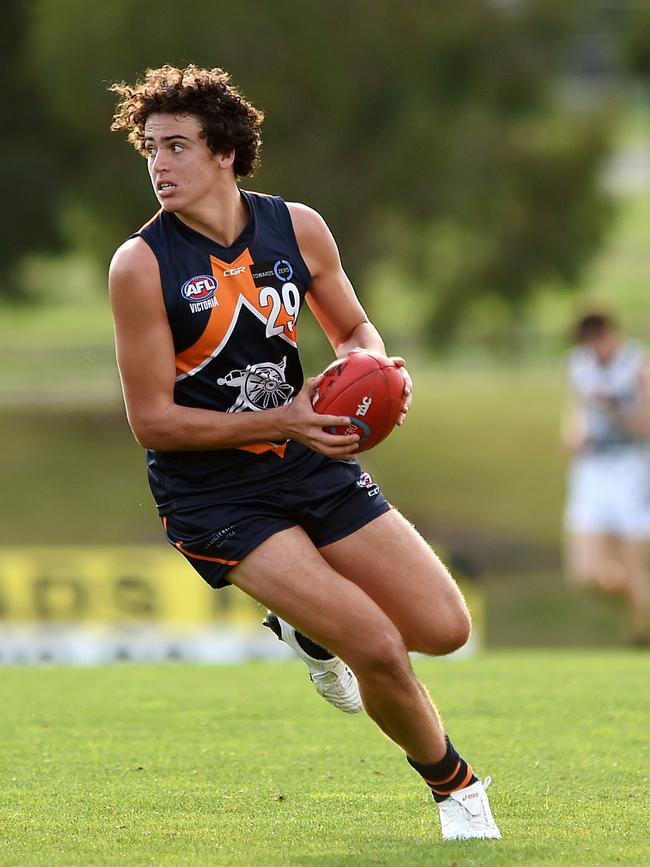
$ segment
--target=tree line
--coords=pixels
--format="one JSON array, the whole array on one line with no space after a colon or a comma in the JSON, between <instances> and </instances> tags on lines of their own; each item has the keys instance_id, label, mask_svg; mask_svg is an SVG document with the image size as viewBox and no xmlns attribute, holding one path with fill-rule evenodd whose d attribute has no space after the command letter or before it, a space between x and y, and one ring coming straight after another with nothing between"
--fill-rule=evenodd
<instances>
[{"instance_id":1,"label":"tree line","mask_svg":"<svg viewBox=\"0 0 650 867\"><path fill-rule=\"evenodd\" d=\"M612 141L613 115L601 105L594 110L558 98L558 89L578 34L606 12L622 70L647 78L650 66L650 19L642 4L615 12L604 4L558 0L432 2L277 0L241 0L236 4L203 0L160 0L154 5L115 0L108 4L88 4L86 0L16 0L5 8L0 40L5 87L10 96L3 164L6 207L0 265L0 296L21 298L20 263L29 252L81 249L107 262L113 249L148 219L156 207L141 158L108 130L114 104L106 86L116 80L133 80L149 66L195 63L226 68L251 102L265 110L263 165L249 186L311 204L323 213L337 236L347 268L363 297L381 268L388 268L423 298L421 326L438 340L451 339L468 305L489 296L516 313L541 284L551 281L570 287L602 239L611 209L596 177Z\"/></svg>"}]
</instances>

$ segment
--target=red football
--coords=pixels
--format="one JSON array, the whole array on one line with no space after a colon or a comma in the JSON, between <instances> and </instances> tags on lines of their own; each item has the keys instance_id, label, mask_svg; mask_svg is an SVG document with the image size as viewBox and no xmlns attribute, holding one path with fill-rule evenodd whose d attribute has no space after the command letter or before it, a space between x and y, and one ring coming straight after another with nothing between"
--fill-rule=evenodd
<instances>
[{"instance_id":1,"label":"red football","mask_svg":"<svg viewBox=\"0 0 650 867\"><path fill-rule=\"evenodd\" d=\"M389 359L366 352L354 352L344 359L333 362L324 372L324 376L313 397L314 411L323 414L348 416L351 420L351 426L330 428L330 433L343 434L358 433L360 437L358 451L364 451L374 447L388 436L395 426L403 403L404 380L400 369Z\"/></svg>"}]
</instances>

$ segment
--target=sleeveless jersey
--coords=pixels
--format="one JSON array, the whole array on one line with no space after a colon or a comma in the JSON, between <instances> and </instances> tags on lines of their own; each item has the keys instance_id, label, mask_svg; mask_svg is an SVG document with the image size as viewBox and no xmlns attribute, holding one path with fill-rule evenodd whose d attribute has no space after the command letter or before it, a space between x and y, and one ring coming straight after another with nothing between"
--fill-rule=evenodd
<instances>
[{"instance_id":1,"label":"sleeveless jersey","mask_svg":"<svg viewBox=\"0 0 650 867\"><path fill-rule=\"evenodd\" d=\"M630 341L620 346L610 360L604 364L600 362L595 352L588 347L580 346L572 350L569 357L569 379L572 390L580 400L587 430L587 447L594 451L636 445L642 443L633 433L623 427L612 412L607 412L607 401L611 401L623 408L632 406L638 399L639 377L646 360L646 355L642 347Z\"/></svg>"},{"instance_id":2,"label":"sleeveless jersey","mask_svg":"<svg viewBox=\"0 0 650 867\"><path fill-rule=\"evenodd\" d=\"M297 346L297 318L312 278L299 250L288 209L282 198L241 191L249 211L249 220L243 232L230 247L224 247L185 225L175 214L160 210L134 237L139 236L151 247L159 266L165 307L173 338L176 361L175 402L181 405L225 412L260 411L285 405L293 399L304 382ZM250 498L256 490L270 489L288 477L303 475L324 458L301 444L290 441L285 443L260 443L237 448L194 451L148 451L149 482L161 515L235 498Z\"/></svg>"}]
</instances>

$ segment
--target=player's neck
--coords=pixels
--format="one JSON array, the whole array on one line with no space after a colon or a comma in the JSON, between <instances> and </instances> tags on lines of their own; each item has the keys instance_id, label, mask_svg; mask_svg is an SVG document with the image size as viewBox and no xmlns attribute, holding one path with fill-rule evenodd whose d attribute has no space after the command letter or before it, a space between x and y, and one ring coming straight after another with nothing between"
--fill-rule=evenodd
<instances>
[{"instance_id":1,"label":"player's neck","mask_svg":"<svg viewBox=\"0 0 650 867\"><path fill-rule=\"evenodd\" d=\"M232 245L243 231L249 221L249 213L248 206L237 185L234 181L217 196L213 196L197 204L196 208L190 211L176 212L176 216L189 227L213 240L221 246L228 247Z\"/></svg>"}]
</instances>

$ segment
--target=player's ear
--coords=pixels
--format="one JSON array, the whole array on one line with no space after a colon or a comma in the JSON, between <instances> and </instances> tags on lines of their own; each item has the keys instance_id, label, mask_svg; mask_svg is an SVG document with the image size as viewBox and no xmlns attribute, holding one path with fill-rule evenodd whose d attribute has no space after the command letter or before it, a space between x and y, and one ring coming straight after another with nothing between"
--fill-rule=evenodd
<instances>
[{"instance_id":1,"label":"player's ear","mask_svg":"<svg viewBox=\"0 0 650 867\"><path fill-rule=\"evenodd\" d=\"M235 150L233 149L231 150L217 153L216 157L219 168L227 169L233 166L235 159Z\"/></svg>"}]
</instances>

